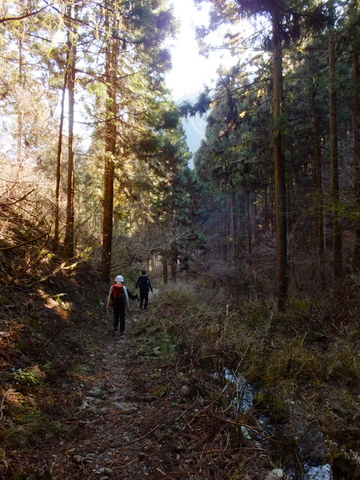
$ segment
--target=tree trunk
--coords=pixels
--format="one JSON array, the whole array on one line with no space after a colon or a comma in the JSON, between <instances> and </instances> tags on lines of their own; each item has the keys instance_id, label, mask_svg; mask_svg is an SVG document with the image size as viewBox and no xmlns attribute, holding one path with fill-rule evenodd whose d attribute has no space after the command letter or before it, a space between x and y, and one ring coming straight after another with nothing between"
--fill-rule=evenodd
<instances>
[{"instance_id":1,"label":"tree trunk","mask_svg":"<svg viewBox=\"0 0 360 480\"><path fill-rule=\"evenodd\" d=\"M228 252L227 243L228 239L227 230L227 217L225 213L221 218L221 239L222 253L222 257L225 262L228 260Z\"/></svg>"},{"instance_id":2,"label":"tree trunk","mask_svg":"<svg viewBox=\"0 0 360 480\"><path fill-rule=\"evenodd\" d=\"M173 257L171 263L171 268L172 282L176 283L177 279L177 258L175 257Z\"/></svg>"},{"instance_id":3,"label":"tree trunk","mask_svg":"<svg viewBox=\"0 0 360 480\"><path fill-rule=\"evenodd\" d=\"M287 223L287 232L291 232L296 231L296 201L295 182L291 179L287 182L285 182L286 194L286 201Z\"/></svg>"},{"instance_id":4,"label":"tree trunk","mask_svg":"<svg viewBox=\"0 0 360 480\"><path fill-rule=\"evenodd\" d=\"M337 123L336 119L337 115L336 98L335 60L335 37L334 28L330 26L329 39L329 68L330 102L330 145L331 167L331 188L333 207L332 219L333 231L333 264L334 278L337 280L342 277L342 246L340 221L338 209L339 203L339 168L338 159L337 136Z\"/></svg>"},{"instance_id":5,"label":"tree trunk","mask_svg":"<svg viewBox=\"0 0 360 480\"><path fill-rule=\"evenodd\" d=\"M263 231L266 235L267 236L269 234L270 230L270 221L269 210L268 197L269 187L265 187L264 196L264 221L263 219L264 226Z\"/></svg>"},{"instance_id":6,"label":"tree trunk","mask_svg":"<svg viewBox=\"0 0 360 480\"><path fill-rule=\"evenodd\" d=\"M234 196L235 195L231 193L229 199L230 224L230 228L231 248L232 262L235 262L236 258L235 248L236 242L236 236L235 217Z\"/></svg>"},{"instance_id":7,"label":"tree trunk","mask_svg":"<svg viewBox=\"0 0 360 480\"><path fill-rule=\"evenodd\" d=\"M163 260L163 283L166 285L168 282L168 267L167 260Z\"/></svg>"},{"instance_id":8,"label":"tree trunk","mask_svg":"<svg viewBox=\"0 0 360 480\"><path fill-rule=\"evenodd\" d=\"M320 262L323 264L324 256L324 215L323 200L322 177L322 158L320 142L319 125L318 116L315 99L315 93L313 90L312 95L312 104L313 126L313 142L315 150L315 165L316 187L317 223L316 236L316 246Z\"/></svg>"},{"instance_id":9,"label":"tree trunk","mask_svg":"<svg viewBox=\"0 0 360 480\"><path fill-rule=\"evenodd\" d=\"M247 219L246 218L247 228L248 250L249 254L253 253L252 252L251 223L251 215L250 196L250 192L247 188L246 193L246 205L247 211L246 215Z\"/></svg>"},{"instance_id":10,"label":"tree trunk","mask_svg":"<svg viewBox=\"0 0 360 480\"><path fill-rule=\"evenodd\" d=\"M274 15L273 20L273 109L274 131L274 171L275 205L276 235L277 246L276 248L277 256L277 281L278 307L280 310L284 308L288 297L288 277L287 254L287 236L286 213L286 196L285 173L285 162L282 143L282 137L281 116L283 112L283 93L282 70L282 50L280 28L278 19Z\"/></svg>"},{"instance_id":11,"label":"tree trunk","mask_svg":"<svg viewBox=\"0 0 360 480\"><path fill-rule=\"evenodd\" d=\"M319 265L320 277L323 284L325 280L324 271L325 249L324 224L324 211L322 179L322 159L320 139L319 117L316 102L316 92L314 88L311 93L311 103L313 123L312 135L315 152L315 170L316 192L316 219L315 242Z\"/></svg>"},{"instance_id":12,"label":"tree trunk","mask_svg":"<svg viewBox=\"0 0 360 480\"><path fill-rule=\"evenodd\" d=\"M68 148L67 193L66 224L66 229L64 243L64 250L67 257L70 258L74 256L74 174L74 148L73 144L74 140L74 113L75 95L76 49L76 40L74 32L69 28L68 40L69 58L69 69L67 78L68 92ZM69 18L71 18L71 5L69 8Z\"/></svg>"},{"instance_id":13,"label":"tree trunk","mask_svg":"<svg viewBox=\"0 0 360 480\"><path fill-rule=\"evenodd\" d=\"M65 97L67 82L67 78L69 55L67 59L66 69L64 75L64 82L62 92L61 105L59 130L58 145L57 155L56 176L55 205L55 218L53 247L55 251L58 249L59 244L59 240L60 204L60 193L61 171L62 140L63 136L64 111Z\"/></svg>"},{"instance_id":14,"label":"tree trunk","mask_svg":"<svg viewBox=\"0 0 360 480\"><path fill-rule=\"evenodd\" d=\"M104 190L103 213L103 228L102 251L102 277L104 281L108 281L111 274L112 234L113 236L113 206L115 169L114 168L114 160L116 152L116 116L117 112L116 95L117 54L118 46L118 41L109 35L106 50L106 78L107 92L106 111L105 134L104 176Z\"/></svg>"},{"instance_id":15,"label":"tree trunk","mask_svg":"<svg viewBox=\"0 0 360 480\"><path fill-rule=\"evenodd\" d=\"M17 121L18 125L17 138L17 159L19 164L21 164L23 155L22 147L23 143L23 108L20 101L18 104L18 112ZM22 89L24 87L23 82L23 56L22 45L22 41L20 38L19 43L19 60L18 64L19 72L19 83Z\"/></svg>"},{"instance_id":16,"label":"tree trunk","mask_svg":"<svg viewBox=\"0 0 360 480\"><path fill-rule=\"evenodd\" d=\"M354 39L353 44L353 83L354 87L353 102L353 149L354 179L355 202L356 206L356 211L360 212L360 175L359 171L360 165L360 114L359 110L360 106L359 93L359 51L357 43L357 39ZM356 242L354 252L354 264L357 269L360 269L360 218L356 223L355 230Z\"/></svg>"}]
</instances>

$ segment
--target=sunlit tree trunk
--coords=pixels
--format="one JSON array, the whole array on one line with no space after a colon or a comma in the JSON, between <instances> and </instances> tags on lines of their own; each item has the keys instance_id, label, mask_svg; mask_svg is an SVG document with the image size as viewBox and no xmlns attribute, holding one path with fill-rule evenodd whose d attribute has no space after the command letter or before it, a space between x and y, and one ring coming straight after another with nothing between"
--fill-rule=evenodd
<instances>
[{"instance_id":1,"label":"sunlit tree trunk","mask_svg":"<svg viewBox=\"0 0 360 480\"><path fill-rule=\"evenodd\" d=\"M23 107L19 101L17 106L18 110L17 122L18 124L17 133L17 158L19 163L23 162L22 161L23 153L22 149L23 145ZM19 74L19 83L22 89L23 85L23 56L22 43L22 39L19 39L19 60L18 64Z\"/></svg>"},{"instance_id":2,"label":"sunlit tree trunk","mask_svg":"<svg viewBox=\"0 0 360 480\"><path fill-rule=\"evenodd\" d=\"M66 69L64 73L64 82L62 92L61 102L60 119L59 129L58 146L57 154L56 177L55 202L55 211L54 240L53 242L54 250L57 250L59 245L59 240L60 204L60 193L61 171L61 162L62 150L63 132L64 114L65 96L67 83L68 63L69 57L67 61Z\"/></svg>"},{"instance_id":3,"label":"sunlit tree trunk","mask_svg":"<svg viewBox=\"0 0 360 480\"><path fill-rule=\"evenodd\" d=\"M64 245L64 250L67 257L73 257L75 252L74 243L74 221L75 217L74 210L74 127L75 84L76 66L76 34L69 28L68 38L69 60L69 67L67 79L68 93L68 157L67 180L67 196L66 219L66 227ZM69 8L69 18L72 18L71 5Z\"/></svg>"}]
</instances>

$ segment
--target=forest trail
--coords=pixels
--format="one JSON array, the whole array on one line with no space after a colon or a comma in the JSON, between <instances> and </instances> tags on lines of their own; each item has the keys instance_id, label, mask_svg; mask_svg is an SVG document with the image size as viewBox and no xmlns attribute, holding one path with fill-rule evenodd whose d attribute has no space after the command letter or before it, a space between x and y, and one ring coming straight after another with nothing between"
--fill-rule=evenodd
<instances>
[{"instance_id":1,"label":"forest trail","mask_svg":"<svg viewBox=\"0 0 360 480\"><path fill-rule=\"evenodd\" d=\"M98 345L94 372L88 385L83 386L82 403L67 421L71 433L62 437L57 444L48 445L46 451L24 459L32 473L31 479L72 480L80 479L85 480L138 480L148 478L153 480L182 478L191 479L209 478L205 472L202 477L203 445L202 439L192 435L191 421L197 416L198 406L195 402L190 405L180 400L176 392L181 390L176 381L181 375L168 365L169 358L162 358L159 349L151 347L146 353L146 318L148 312L140 311L127 319L126 334L122 337L107 330ZM141 336L136 329L141 322ZM195 469L198 474L191 473ZM192 420L185 419L190 416Z\"/></svg>"},{"instance_id":2,"label":"forest trail","mask_svg":"<svg viewBox=\"0 0 360 480\"><path fill-rule=\"evenodd\" d=\"M43 470L49 472L53 480L94 479L142 479L151 475L151 479L158 468L161 478L168 478L160 473L162 461L159 457L159 438L157 432L167 418L166 402L150 394L147 385L152 372L142 371L142 360L133 355L136 341L131 333L132 324L139 318L133 314L132 321L128 321L126 334L122 337L109 331L101 341L99 350L100 352L93 383L89 391L84 391L83 402L75 415L72 438L68 439L64 438L48 455Z\"/></svg>"},{"instance_id":3,"label":"forest trail","mask_svg":"<svg viewBox=\"0 0 360 480\"><path fill-rule=\"evenodd\" d=\"M29 306L23 304L23 290L8 292L20 313L11 312L12 316L7 325L12 325L17 313L23 326L20 334L6 337L7 365L2 374L4 386L2 401L3 442L3 456L0 471L0 480L164 480L223 480L232 477L240 464L242 471L249 472L248 479L259 478L258 471L268 472L271 467L263 450L245 441L229 407L231 395L224 395L224 387L213 375L213 362L198 353L201 336L186 340L187 336L179 334L191 320L184 308L184 292L167 290L164 296L160 291L151 299L149 311L140 310L137 302L131 302L127 315L125 336L112 333L112 312L104 313L104 302L108 289L99 282L96 274L84 264L79 266L72 276L64 269L57 271L39 293L37 282L28 290ZM15 351L13 345L22 345L22 351Z\"/></svg>"}]
</instances>

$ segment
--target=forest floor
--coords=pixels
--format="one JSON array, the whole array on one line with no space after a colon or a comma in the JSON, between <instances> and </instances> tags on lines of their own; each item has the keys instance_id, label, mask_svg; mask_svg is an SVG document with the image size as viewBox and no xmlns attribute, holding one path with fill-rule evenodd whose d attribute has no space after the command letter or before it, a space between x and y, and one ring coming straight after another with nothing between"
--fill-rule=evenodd
<instances>
[{"instance_id":1,"label":"forest floor","mask_svg":"<svg viewBox=\"0 0 360 480\"><path fill-rule=\"evenodd\" d=\"M177 368L173 358L161 355L159 347L147 344L146 316L150 314L142 310L132 314L124 337L110 331L111 321L92 356L92 371L88 380L75 388L82 390L81 403L77 391L78 401L65 411L67 428L65 434L50 440L45 434L42 441L38 437L35 451L14 451L9 457L8 472L0 478L65 480L86 479L140 480L147 478L154 480L167 479L228 479L227 472L239 454L239 449L229 450L220 432L213 429L216 414L211 404L204 405L201 398L192 399L182 371ZM64 391L64 398L59 395L58 402L68 403L67 395ZM257 469L254 463L253 472Z\"/></svg>"},{"instance_id":2,"label":"forest floor","mask_svg":"<svg viewBox=\"0 0 360 480\"><path fill-rule=\"evenodd\" d=\"M137 321L143 324L148 313L142 310L138 313L133 313L127 327L126 335L122 337L110 331L112 321L109 321L109 329L99 341L91 379L83 390L82 402L75 411L69 412L68 422L71 427L71 434L59 439L58 444L44 445L44 451L22 458L22 467L27 462L30 471L36 472L53 479L132 479L201 478L201 459L203 446L190 438L192 429L190 425L187 434L181 432L187 424L199 414L198 404L189 405L180 401L176 371L159 354L159 350L155 347L153 352L147 352L147 358L142 358L141 350L145 351L146 339L146 327L140 336L136 335ZM187 475L189 464L192 470L197 470L198 475ZM184 455L190 448L192 456ZM193 449L194 443L198 447Z\"/></svg>"},{"instance_id":3,"label":"forest floor","mask_svg":"<svg viewBox=\"0 0 360 480\"><path fill-rule=\"evenodd\" d=\"M248 479L265 478L265 474L258 476L259 471L270 471L262 448L231 442L227 427L233 428L217 405L221 392L213 375L195 369L191 362L182 355L181 346L159 334L157 312L139 310L137 303L133 302L128 315L125 336L112 332L112 315L103 313L101 321L91 333L90 349L77 350L75 338L87 325L72 327L63 339L59 330L56 349L64 348L53 365L53 381L49 385L25 383L20 384L2 383L1 417L3 424L0 433L2 460L0 475L1 480L99 480L187 479L228 479L238 463L249 472ZM29 371L18 366L35 362L36 357L48 341L38 344L34 330L23 343L29 351L25 359L23 355L18 356L7 342L8 360L14 355L12 371L22 372ZM69 371L68 363L72 348L77 353L76 367ZM38 318L41 314L35 310L31 316ZM82 315L92 313L83 307ZM68 295L76 295L76 291L70 292L67 283ZM37 363L45 364L46 356ZM67 337L73 337L74 346Z\"/></svg>"},{"instance_id":4,"label":"forest floor","mask_svg":"<svg viewBox=\"0 0 360 480\"><path fill-rule=\"evenodd\" d=\"M350 340L328 357L333 363L322 364L321 359L333 344L328 325L323 326L326 337L315 343L311 341L311 334L320 333L318 320L312 328L309 318L303 334L303 318L278 317L273 324L267 323L266 316L259 315L257 328L238 313L221 318L219 310L199 310L198 291L194 285L176 284L159 289L151 298L149 311L140 310L137 302L131 302L124 337L112 331L112 313L104 313L104 302L108 287L86 263L49 265L46 270L32 272L31 278L2 286L0 299L0 480L173 480L273 480L289 478L328 479L330 474L286 477L284 471L292 472L294 444L293 427L298 436L304 465L309 457L313 462L307 466L321 466L327 454L322 442L318 440L319 450L313 445L319 430L330 433L339 443L353 441L345 451L358 452L359 401L357 383L359 376L349 361L340 372L342 384L334 374L320 389L313 386L318 381L317 372L338 365L345 354L352 360L358 353L358 332L345 325ZM224 368L235 355L237 365L245 366L244 356L252 346L250 362L282 388L288 384L301 401L294 397L286 404L275 387L275 397L257 397L258 402L249 401L246 408L235 408L246 396L246 386L226 378ZM343 453L339 458L347 462L342 468L353 473L345 478L359 479L358 460L350 463ZM289 364L284 356L286 334L288 338ZM288 364L296 366L293 377L288 378L292 370L285 368ZM260 418L263 411L269 422L265 425ZM307 337L311 351L304 350ZM291 418L284 408L291 405ZM161 280L152 279L154 285L161 285ZM303 470L299 457L294 462ZM277 428L277 436L273 435L273 423ZM300 331L294 339L295 325ZM345 371L347 384L342 381Z\"/></svg>"}]
</instances>

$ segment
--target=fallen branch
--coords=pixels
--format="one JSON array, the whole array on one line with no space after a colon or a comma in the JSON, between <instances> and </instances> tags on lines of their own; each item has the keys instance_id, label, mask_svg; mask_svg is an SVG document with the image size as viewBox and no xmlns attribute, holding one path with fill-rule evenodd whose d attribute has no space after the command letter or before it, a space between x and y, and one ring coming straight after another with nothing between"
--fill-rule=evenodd
<instances>
[{"instance_id":1,"label":"fallen branch","mask_svg":"<svg viewBox=\"0 0 360 480\"><path fill-rule=\"evenodd\" d=\"M158 468L155 470L166 478L170 480L175 480L174 478L169 476L164 472Z\"/></svg>"},{"instance_id":2,"label":"fallen branch","mask_svg":"<svg viewBox=\"0 0 360 480\"><path fill-rule=\"evenodd\" d=\"M235 452L240 450L253 451L267 452L269 450L259 447L236 447L238 448L224 449L205 450L201 452L194 452L194 454L207 454L226 453Z\"/></svg>"},{"instance_id":3,"label":"fallen branch","mask_svg":"<svg viewBox=\"0 0 360 480\"><path fill-rule=\"evenodd\" d=\"M125 443L123 444L130 445L134 443L138 442L144 439L150 435L155 431L162 425L159 424L151 430L146 434L143 436L132 441L127 442L123 442Z\"/></svg>"},{"instance_id":4,"label":"fallen branch","mask_svg":"<svg viewBox=\"0 0 360 480\"><path fill-rule=\"evenodd\" d=\"M7 394L7 393L6 391L2 399L0 406L0 420L4 419L3 418L3 407Z\"/></svg>"},{"instance_id":5,"label":"fallen branch","mask_svg":"<svg viewBox=\"0 0 360 480\"><path fill-rule=\"evenodd\" d=\"M28 241L20 244L16 245L10 247L0 248L0 251L6 251L22 247L32 243L37 242L43 238L49 235L49 233L47 232L45 233L39 237Z\"/></svg>"},{"instance_id":6,"label":"fallen branch","mask_svg":"<svg viewBox=\"0 0 360 480\"><path fill-rule=\"evenodd\" d=\"M190 427L191 423L197 418L200 416L208 409L213 405L221 398L228 386L228 383L221 391L221 393L208 405L196 414L190 421L191 422L187 422L187 425L182 428L183 431L186 427Z\"/></svg>"}]
</instances>

